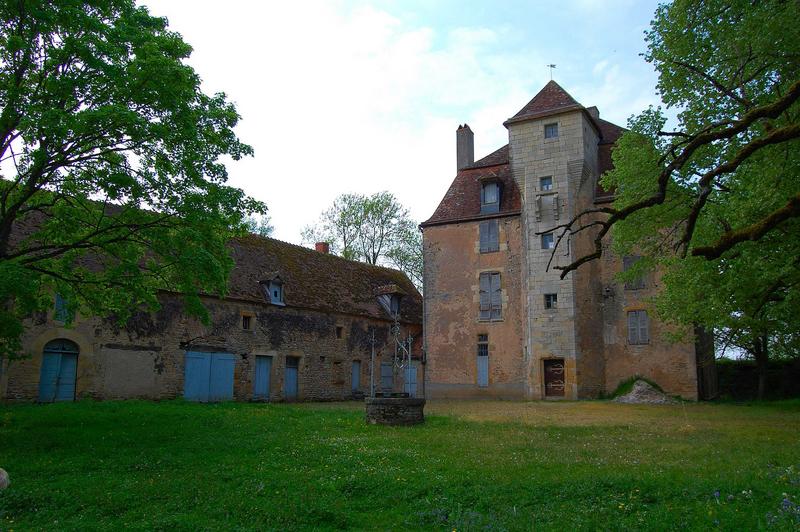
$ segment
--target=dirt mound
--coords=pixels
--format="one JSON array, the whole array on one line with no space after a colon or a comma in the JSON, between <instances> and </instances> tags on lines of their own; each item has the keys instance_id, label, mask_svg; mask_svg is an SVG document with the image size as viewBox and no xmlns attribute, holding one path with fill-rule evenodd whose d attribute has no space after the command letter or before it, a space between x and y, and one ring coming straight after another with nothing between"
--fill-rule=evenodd
<instances>
[{"instance_id":1,"label":"dirt mound","mask_svg":"<svg viewBox=\"0 0 800 532\"><path fill-rule=\"evenodd\" d=\"M673 404L677 402L647 382L642 380L638 380L634 382L632 390L628 393L614 399L615 402L633 404Z\"/></svg>"}]
</instances>

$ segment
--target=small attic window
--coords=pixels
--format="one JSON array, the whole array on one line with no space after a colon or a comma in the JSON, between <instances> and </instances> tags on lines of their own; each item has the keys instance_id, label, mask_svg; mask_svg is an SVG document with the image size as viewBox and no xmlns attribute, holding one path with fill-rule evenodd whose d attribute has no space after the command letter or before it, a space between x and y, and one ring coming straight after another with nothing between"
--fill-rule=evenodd
<instances>
[{"instance_id":1,"label":"small attic window","mask_svg":"<svg viewBox=\"0 0 800 532\"><path fill-rule=\"evenodd\" d=\"M544 135L545 139L556 138L558 137L558 123L552 123L550 124L545 124L544 129Z\"/></svg>"},{"instance_id":2,"label":"small attic window","mask_svg":"<svg viewBox=\"0 0 800 532\"><path fill-rule=\"evenodd\" d=\"M480 213L483 214L494 213L499 212L500 198L500 187L498 182L492 181L483 184L481 190L481 206Z\"/></svg>"},{"instance_id":3,"label":"small attic window","mask_svg":"<svg viewBox=\"0 0 800 532\"><path fill-rule=\"evenodd\" d=\"M398 316L400 311L400 306L401 294L397 293L391 293L389 294L383 294L378 297L378 301L385 311L393 318Z\"/></svg>"},{"instance_id":4,"label":"small attic window","mask_svg":"<svg viewBox=\"0 0 800 532\"><path fill-rule=\"evenodd\" d=\"M284 300L283 284L279 277L269 281L262 281L261 284L267 301L276 305L285 305Z\"/></svg>"}]
</instances>

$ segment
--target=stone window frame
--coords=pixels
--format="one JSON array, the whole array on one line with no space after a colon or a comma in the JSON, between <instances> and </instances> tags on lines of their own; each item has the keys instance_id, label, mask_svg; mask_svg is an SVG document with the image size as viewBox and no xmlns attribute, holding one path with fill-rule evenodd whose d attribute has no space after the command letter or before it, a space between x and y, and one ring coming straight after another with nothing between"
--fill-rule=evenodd
<instances>
[{"instance_id":1,"label":"stone window frame","mask_svg":"<svg viewBox=\"0 0 800 532\"><path fill-rule=\"evenodd\" d=\"M558 293L543 293L544 310L558 310Z\"/></svg>"},{"instance_id":2,"label":"stone window frame","mask_svg":"<svg viewBox=\"0 0 800 532\"><path fill-rule=\"evenodd\" d=\"M554 189L554 185L553 176L551 175L549 176L543 176L539 178L539 191L551 191ZM545 184L545 180L548 180L549 182L546 186Z\"/></svg>"},{"instance_id":3,"label":"stone window frame","mask_svg":"<svg viewBox=\"0 0 800 532\"><path fill-rule=\"evenodd\" d=\"M241 330L245 332L255 332L255 321L256 315L253 311L241 310L240 313L240 318L239 322Z\"/></svg>"},{"instance_id":4,"label":"stone window frame","mask_svg":"<svg viewBox=\"0 0 800 532\"><path fill-rule=\"evenodd\" d=\"M553 141L559 139L559 125L558 120L554 122L546 123L543 126L543 137L545 141Z\"/></svg>"},{"instance_id":5,"label":"stone window frame","mask_svg":"<svg viewBox=\"0 0 800 532\"><path fill-rule=\"evenodd\" d=\"M335 325L335 330L336 338L341 340L344 336L343 330L343 326L339 325L337 325L336 327Z\"/></svg>"}]
</instances>

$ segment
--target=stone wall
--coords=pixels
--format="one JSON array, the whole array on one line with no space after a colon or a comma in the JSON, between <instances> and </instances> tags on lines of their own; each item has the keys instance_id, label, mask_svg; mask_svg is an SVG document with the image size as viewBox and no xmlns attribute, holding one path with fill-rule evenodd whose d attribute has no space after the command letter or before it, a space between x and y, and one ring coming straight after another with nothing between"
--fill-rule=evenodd
<instances>
[{"instance_id":1,"label":"stone wall","mask_svg":"<svg viewBox=\"0 0 800 532\"><path fill-rule=\"evenodd\" d=\"M466 398L470 397L521 398L526 397L525 362L522 341L522 317L521 232L519 216L499 218L500 251L480 254L479 239L479 221L425 227L423 235L423 247L425 271L425 335L427 359L426 376L427 396L431 398ZM500 272L502 292L502 321L479 321L479 274L488 271ZM479 387L477 381L477 341L480 334L489 335L489 387Z\"/></svg>"},{"instance_id":2,"label":"stone wall","mask_svg":"<svg viewBox=\"0 0 800 532\"><path fill-rule=\"evenodd\" d=\"M284 400L284 379L287 357L299 357L298 380L298 400L343 400L354 396L351 386L352 365L355 360L361 363L359 394L368 394L370 379L370 332L374 329L377 342L375 382L380 385L380 362L390 362L394 349L389 334L390 322L359 316L323 313L318 311L226 299L206 298L205 302L212 320L208 326L184 313L180 299L167 293L161 296L162 308L156 313L138 312L123 327L111 319L77 318L73 326L67 327L46 315L39 315L27 321L24 345L28 358L10 362L0 376L0 398L11 400L35 400L38 396L43 347L51 340L62 338L71 340L79 346L76 392L77 398L115 399L132 398L165 399L183 396L185 355L187 351L227 352L235 355L234 376L234 399L244 401L254 399L255 356L271 356L270 400ZM417 337L415 353L421 354L421 326L403 326L404 331ZM402 392L404 375L395 371L394 389ZM251 315L252 330L242 330L242 314ZM417 382L423 382L423 365L417 363Z\"/></svg>"}]
</instances>

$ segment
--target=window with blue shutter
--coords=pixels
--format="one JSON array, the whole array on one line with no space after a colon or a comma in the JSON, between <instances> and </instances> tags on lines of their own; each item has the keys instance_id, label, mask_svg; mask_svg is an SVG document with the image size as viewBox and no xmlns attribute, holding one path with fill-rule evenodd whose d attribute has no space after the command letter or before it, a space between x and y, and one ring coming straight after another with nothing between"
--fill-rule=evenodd
<instances>
[{"instance_id":1,"label":"window with blue shutter","mask_svg":"<svg viewBox=\"0 0 800 532\"><path fill-rule=\"evenodd\" d=\"M54 310L53 319L64 323L68 323L72 321L73 315L70 311L69 307L68 302L61 294L57 293L55 295Z\"/></svg>"},{"instance_id":2,"label":"window with blue shutter","mask_svg":"<svg viewBox=\"0 0 800 532\"><path fill-rule=\"evenodd\" d=\"M480 253L486 253L499 251L499 224L497 220L489 220L491 221L482 222L479 227L480 239Z\"/></svg>"},{"instance_id":3,"label":"window with blue shutter","mask_svg":"<svg viewBox=\"0 0 800 532\"><path fill-rule=\"evenodd\" d=\"M650 339L649 336L649 319L646 311L642 310L635 311L630 311L627 313L628 323L628 343L633 345L648 344Z\"/></svg>"},{"instance_id":4,"label":"window with blue shutter","mask_svg":"<svg viewBox=\"0 0 800 532\"><path fill-rule=\"evenodd\" d=\"M637 290L645 288L645 280L643 274L633 279L625 282L625 290ZM633 255L623 256L623 270L626 272L633 268L640 257Z\"/></svg>"},{"instance_id":5,"label":"window with blue shutter","mask_svg":"<svg viewBox=\"0 0 800 532\"><path fill-rule=\"evenodd\" d=\"M500 185L496 182L484 183L481 189L481 205L480 214L496 213L499 212L500 196Z\"/></svg>"},{"instance_id":6,"label":"window with blue shutter","mask_svg":"<svg viewBox=\"0 0 800 532\"><path fill-rule=\"evenodd\" d=\"M553 233L546 233L541 235L541 249L553 249L555 244L554 241L554 237Z\"/></svg>"},{"instance_id":7,"label":"window with blue shutter","mask_svg":"<svg viewBox=\"0 0 800 532\"><path fill-rule=\"evenodd\" d=\"M486 272L480 274L479 281L479 300L480 308L479 319L486 321L502 320L502 299L501 278L500 273L494 272Z\"/></svg>"}]
</instances>

